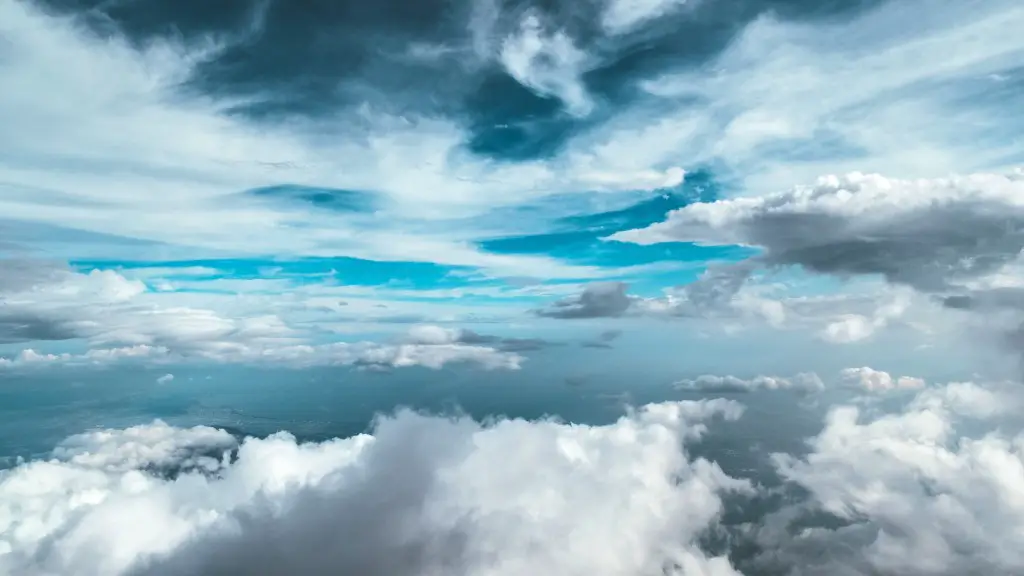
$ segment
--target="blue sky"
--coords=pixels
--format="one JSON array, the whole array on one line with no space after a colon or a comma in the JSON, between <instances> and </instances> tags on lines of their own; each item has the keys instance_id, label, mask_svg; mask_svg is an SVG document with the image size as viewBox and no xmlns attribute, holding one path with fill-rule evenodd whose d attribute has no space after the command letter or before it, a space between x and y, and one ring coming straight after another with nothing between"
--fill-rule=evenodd
<instances>
[{"instance_id":1,"label":"blue sky","mask_svg":"<svg viewBox=\"0 0 1024 576\"><path fill-rule=\"evenodd\" d=\"M280 573L640 575L686 565L689 575L790 574L808 557L822 575L1022 573L1021 475L1020 381L1024 344L1024 9L1019 0L376 0L0 0L0 574L220 574L273 565ZM287 537L246 526L233 537L216 523L263 517L260 501L296 503ZM270 539L352 533L343 559L289 556L300 544L269 546ZM850 524L787 536L775 528L813 508ZM722 516L729 535L780 553L754 559L709 545ZM334 518L368 516L381 522L338 527L321 517L315 496L281 486L324 486ZM163 533L127 530L137 494ZM961 507L932 507L917 479L926 476ZM735 500L775 510L749 526L735 521ZM415 544L395 541L391 518L412 519ZM64 505L73 492L92 507L76 516ZM603 532L604 524L630 526L630 539ZM907 565L904 558L946 560L943 566ZM703 444L709 422L729 431ZM63 486L45 494L20 492L32 485ZM212 545L187 539L210 529ZM555 499L543 482L566 489Z\"/></svg>"}]
</instances>

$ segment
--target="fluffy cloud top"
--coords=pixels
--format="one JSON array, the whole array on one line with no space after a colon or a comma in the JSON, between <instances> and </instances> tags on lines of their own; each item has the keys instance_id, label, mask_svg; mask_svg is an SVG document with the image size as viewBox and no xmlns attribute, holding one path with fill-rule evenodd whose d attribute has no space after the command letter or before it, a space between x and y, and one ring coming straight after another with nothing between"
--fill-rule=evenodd
<instances>
[{"instance_id":1,"label":"fluffy cloud top","mask_svg":"<svg viewBox=\"0 0 1024 576\"><path fill-rule=\"evenodd\" d=\"M285 433L241 442L234 459L209 457L235 444L231 435L209 428L175 429L161 423L124 430L99 431L71 438L54 452L53 459L24 464L0 473L0 571L13 574L217 574L240 573L480 574L573 573L620 575L674 573L736 575L726 559L706 557L695 542L722 512L721 493L751 490L750 484L727 477L711 462L689 459L682 442L702 435L705 423L716 416L738 418L742 408L731 402L719 400L648 405L609 425L593 427L542 421L500 420L484 426L466 418L439 418L404 412L378 420L373 434L304 445Z\"/></svg>"},{"instance_id":2,"label":"fluffy cloud top","mask_svg":"<svg viewBox=\"0 0 1024 576\"><path fill-rule=\"evenodd\" d=\"M809 490L817 507L844 520L847 525L838 529L812 528L790 538L766 529L763 544L774 556L802 562L801 573L912 575L981 573L1010 574L1024 570L1024 440L1024 435L1002 429L978 437L957 432L958 417L986 417L977 407L989 404L990 391L975 384L956 384L938 391L925 391L901 413L868 417L853 407L837 407L830 412L824 429L811 443L811 452L805 457L775 456L781 475ZM813 550L828 550L814 559L806 553Z\"/></svg>"}]
</instances>

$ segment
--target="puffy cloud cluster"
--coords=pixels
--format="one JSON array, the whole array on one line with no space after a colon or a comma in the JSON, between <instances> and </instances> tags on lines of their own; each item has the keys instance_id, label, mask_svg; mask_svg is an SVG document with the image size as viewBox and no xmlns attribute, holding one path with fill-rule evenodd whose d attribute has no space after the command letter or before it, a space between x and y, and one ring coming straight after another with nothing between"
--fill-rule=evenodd
<instances>
[{"instance_id":1,"label":"puffy cloud cluster","mask_svg":"<svg viewBox=\"0 0 1024 576\"><path fill-rule=\"evenodd\" d=\"M569 425L553 421L498 420L484 425L465 417L443 418L403 411L377 421L371 434L317 443L300 443L286 433L243 440L232 453L236 440L223 431L201 427L181 430L159 422L124 430L95 431L66 440L49 459L22 464L0 473L0 572L26 575L146 574L343 573L408 575L447 574L678 574L737 575L726 558L706 556L695 543L722 513L722 493L751 491L751 484L728 477L714 463L689 457L684 445L705 433L707 423L716 417L738 419L743 409L731 401L717 400L647 405L606 426Z\"/></svg>"},{"instance_id":2,"label":"puffy cloud cluster","mask_svg":"<svg viewBox=\"0 0 1024 576\"><path fill-rule=\"evenodd\" d=\"M708 393L744 393L762 390L789 390L804 394L816 393L824 390L825 386L820 377L814 373L801 373L791 378L759 375L749 379L745 379L730 375L721 376L717 375L702 375L695 378L682 380L675 383L677 389L703 392Z\"/></svg>"},{"instance_id":3,"label":"puffy cloud cluster","mask_svg":"<svg viewBox=\"0 0 1024 576\"><path fill-rule=\"evenodd\" d=\"M925 387L925 381L920 378L908 376L893 377L887 372L876 370L869 367L845 368L841 373L842 380L848 384L868 392L884 392L894 390L915 390Z\"/></svg>"},{"instance_id":4,"label":"puffy cloud cluster","mask_svg":"<svg viewBox=\"0 0 1024 576\"><path fill-rule=\"evenodd\" d=\"M900 413L868 416L853 407L836 407L828 414L824 430L810 442L810 453L803 458L776 454L776 464L783 477L809 491L813 507L840 518L842 528L808 528L795 532L776 525L759 529L767 563L782 561L791 565L793 574L907 575L1010 574L1024 571L1024 438L1018 418L1014 426L977 435L965 433L970 429L988 429L984 422L971 419L990 417L1000 395L1013 394L1019 400L1020 390L994 390L976 384L960 383L924 391Z\"/></svg>"}]
</instances>

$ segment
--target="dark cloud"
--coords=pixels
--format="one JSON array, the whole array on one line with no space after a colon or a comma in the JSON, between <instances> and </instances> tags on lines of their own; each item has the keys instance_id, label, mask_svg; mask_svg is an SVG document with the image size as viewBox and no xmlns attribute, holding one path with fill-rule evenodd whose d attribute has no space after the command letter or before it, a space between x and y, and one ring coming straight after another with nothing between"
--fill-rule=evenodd
<instances>
[{"instance_id":1,"label":"dark cloud","mask_svg":"<svg viewBox=\"0 0 1024 576\"><path fill-rule=\"evenodd\" d=\"M592 379L588 376L582 375L571 375L565 377L563 381L566 386L574 388L583 386L588 383Z\"/></svg>"},{"instance_id":2,"label":"dark cloud","mask_svg":"<svg viewBox=\"0 0 1024 576\"><path fill-rule=\"evenodd\" d=\"M627 294L628 284L621 282L602 282L587 285L579 295L566 298L556 301L547 308L534 311L537 315L545 317L565 319L576 319L618 317L624 315L632 304L632 298Z\"/></svg>"},{"instance_id":3,"label":"dark cloud","mask_svg":"<svg viewBox=\"0 0 1024 576\"><path fill-rule=\"evenodd\" d=\"M6 306L0 299L0 344L21 343L35 341L57 341L74 339L82 336L83 332L75 328L74 324L65 319L49 318L43 315L31 314L23 312L7 313Z\"/></svg>"},{"instance_id":4,"label":"dark cloud","mask_svg":"<svg viewBox=\"0 0 1024 576\"><path fill-rule=\"evenodd\" d=\"M40 2L53 12L76 16L102 36L125 35L140 46L161 37L219 35L232 39L223 52L200 64L185 90L243 101L233 112L273 121L293 116L317 117L372 101L376 107L398 113L407 111L459 118L473 133L467 148L479 154L513 160L551 155L571 138L600 120L601 114L578 118L566 113L560 100L521 83L500 64L498 54L505 39L517 33L526 14L537 14L547 30L564 30L588 59L579 81L595 100L619 107L639 97L634 85L637 78L648 78L666 69L701 64L719 53L745 25L767 12L788 19L832 17L878 5L878 0L813 1L807 0L736 0L684 3L623 33L610 33L601 23L606 6L592 2L499 0L472 2L465 0L382 0L371 5L353 0L315 0L299 3L276 0L229 0L213 3L196 0L142 0L123 2L92 0L47 0Z\"/></svg>"},{"instance_id":5,"label":"dark cloud","mask_svg":"<svg viewBox=\"0 0 1024 576\"><path fill-rule=\"evenodd\" d=\"M622 334L621 330L614 329L605 331L597 335L595 339L585 341L581 343L581 346L589 348L594 348L609 349L613 348L612 342L618 339Z\"/></svg>"},{"instance_id":6,"label":"dark cloud","mask_svg":"<svg viewBox=\"0 0 1024 576\"><path fill-rule=\"evenodd\" d=\"M666 297L644 298L628 294L628 284L620 282L595 283L586 286L579 295L564 298L553 303L547 308L535 311L539 316L567 319L637 316L707 318L737 318L744 315L761 317L771 322L777 321L777 302L765 300L754 299L741 306L735 304L734 299L754 270L753 262L746 261L732 265L712 265L694 282L672 288ZM582 344L587 347L607 348L614 338L603 337Z\"/></svg>"},{"instance_id":7,"label":"dark cloud","mask_svg":"<svg viewBox=\"0 0 1024 576\"><path fill-rule=\"evenodd\" d=\"M685 207L670 214L666 221L641 230L618 233L616 239L645 243L667 241L693 241L714 244L746 244L764 249L757 263L779 266L795 265L814 272L840 276L879 275L894 283L933 293L958 289L957 284L990 274L1017 258L1024 246L1024 208L1019 201L1019 194L1024 193L1024 180L1018 176L982 175L947 180L905 181L855 174L841 178L826 178L812 187L765 197Z\"/></svg>"},{"instance_id":8,"label":"dark cloud","mask_svg":"<svg viewBox=\"0 0 1024 576\"><path fill-rule=\"evenodd\" d=\"M540 338L524 338L506 337L484 334L467 329L460 329L456 333L452 342L458 344L491 346L498 350L505 352L527 352L541 350L557 344Z\"/></svg>"},{"instance_id":9,"label":"dark cloud","mask_svg":"<svg viewBox=\"0 0 1024 576\"><path fill-rule=\"evenodd\" d=\"M388 425L378 429L375 448L356 475L329 479L322 487L298 492L284 502L260 504L232 516L238 532L197 539L187 546L188 551L133 571L138 576L170 576L190 574L225 576L236 574L350 574L412 576L431 572L458 573L472 519L458 519L444 530L426 531L418 527L423 510L436 486L439 465L461 457L469 447L459 429L437 430L427 420L409 421L400 430ZM381 489L381 479L388 479L386 489ZM281 517L282 506L289 512Z\"/></svg>"}]
</instances>

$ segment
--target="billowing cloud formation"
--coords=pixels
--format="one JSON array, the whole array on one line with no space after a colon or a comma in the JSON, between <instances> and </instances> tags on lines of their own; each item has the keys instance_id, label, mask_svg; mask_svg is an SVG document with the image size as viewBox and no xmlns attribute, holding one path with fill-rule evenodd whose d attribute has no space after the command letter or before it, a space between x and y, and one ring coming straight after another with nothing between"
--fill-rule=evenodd
<instances>
[{"instance_id":1,"label":"billowing cloud formation","mask_svg":"<svg viewBox=\"0 0 1024 576\"><path fill-rule=\"evenodd\" d=\"M842 370L841 375L844 382L868 392L882 392L894 390L910 390L923 388L926 384L922 378L906 376L893 377L887 372L876 370L869 367L859 367L857 368L849 368Z\"/></svg>"},{"instance_id":2,"label":"billowing cloud formation","mask_svg":"<svg viewBox=\"0 0 1024 576\"><path fill-rule=\"evenodd\" d=\"M696 378L677 381L674 386L678 389L711 393L745 393L760 390L790 390L805 394L820 392L826 388L819 376L813 373L801 373L791 378L764 376L758 376L748 379L744 379L729 375L724 376L712 375L701 375Z\"/></svg>"},{"instance_id":3,"label":"billowing cloud formation","mask_svg":"<svg viewBox=\"0 0 1024 576\"><path fill-rule=\"evenodd\" d=\"M176 429L161 423L118 431L98 431L69 439L48 460L23 464L0 474L0 571L13 574L130 574L149 575L265 573L421 575L432 574L679 574L736 575L725 558L707 558L695 542L722 512L721 493L751 490L750 484L727 477L714 463L688 459L683 442L699 437L712 417L738 418L741 406L726 400L648 405L607 426L573 426L551 421L500 420L483 426L467 418L442 418L403 412L377 420L373 434L302 445L286 433L243 440L233 459L214 457L235 442L229 434L209 428Z\"/></svg>"},{"instance_id":4,"label":"billowing cloud formation","mask_svg":"<svg viewBox=\"0 0 1024 576\"><path fill-rule=\"evenodd\" d=\"M964 418L990 417L994 392L975 384L965 383L923 393L901 413L867 417L854 407L834 407L827 419L825 428L811 443L811 452L805 457L775 456L781 475L809 490L816 506L846 523L841 529L813 528L788 536L777 530L764 530L763 545L776 560L783 558L792 564L794 574L906 575L1011 574L1024 571L1024 505L1024 435L1005 429L978 436L959 434L956 424Z\"/></svg>"}]
</instances>

